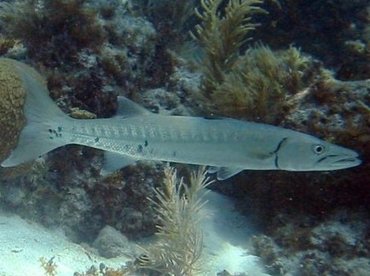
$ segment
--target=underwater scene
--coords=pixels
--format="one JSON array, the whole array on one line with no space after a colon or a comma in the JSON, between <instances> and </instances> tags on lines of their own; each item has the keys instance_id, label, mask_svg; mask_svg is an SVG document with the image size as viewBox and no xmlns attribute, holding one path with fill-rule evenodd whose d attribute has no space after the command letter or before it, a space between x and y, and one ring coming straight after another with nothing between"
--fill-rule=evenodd
<instances>
[{"instance_id":1,"label":"underwater scene","mask_svg":"<svg viewBox=\"0 0 370 276\"><path fill-rule=\"evenodd\" d=\"M367 0L5 0L0 0L0 276L199 276L321 275L370 276L370 4Z\"/></svg>"}]
</instances>

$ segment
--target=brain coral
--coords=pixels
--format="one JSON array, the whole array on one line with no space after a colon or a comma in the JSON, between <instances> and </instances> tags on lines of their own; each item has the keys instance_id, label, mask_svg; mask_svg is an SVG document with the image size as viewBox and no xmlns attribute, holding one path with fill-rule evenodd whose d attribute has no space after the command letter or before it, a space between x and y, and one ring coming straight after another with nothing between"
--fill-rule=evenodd
<instances>
[{"instance_id":1,"label":"brain coral","mask_svg":"<svg viewBox=\"0 0 370 276\"><path fill-rule=\"evenodd\" d=\"M26 65L10 59L0 58L0 134L0 163L9 155L11 150L16 146L19 134L26 122L23 112L23 107L26 95L26 88L22 82L21 75L19 70L26 71L31 74L36 78L43 79L33 69Z\"/></svg>"}]
</instances>

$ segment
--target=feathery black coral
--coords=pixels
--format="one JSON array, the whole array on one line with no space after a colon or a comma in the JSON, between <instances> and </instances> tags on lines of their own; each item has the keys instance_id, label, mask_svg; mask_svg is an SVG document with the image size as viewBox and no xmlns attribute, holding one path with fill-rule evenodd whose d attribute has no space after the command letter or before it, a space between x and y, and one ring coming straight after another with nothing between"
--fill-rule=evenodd
<instances>
[{"instance_id":1,"label":"feathery black coral","mask_svg":"<svg viewBox=\"0 0 370 276\"><path fill-rule=\"evenodd\" d=\"M210 93L221 83L224 81L225 75L232 69L238 58L240 48L248 38L248 34L255 28L256 24L252 23L251 17L253 14L266 12L256 5L263 3L263 0L229 0L224 11L220 11L223 0L201 0L202 11L196 10L196 15L201 19L201 23L197 25L194 33L192 33L192 37L201 45L204 50L204 59L201 61L204 73L204 90Z\"/></svg>"},{"instance_id":2,"label":"feathery black coral","mask_svg":"<svg viewBox=\"0 0 370 276\"><path fill-rule=\"evenodd\" d=\"M259 121L272 124L278 124L289 109L294 108L291 104L290 98L309 85L312 79L321 74L310 58L301 53L299 49L292 47L286 50L275 51L262 44L258 44L253 47L244 44L250 37L250 33L258 25L252 22L252 16L258 13L267 13L258 5L262 4L263 0L201 0L202 11L196 10L196 14L200 18L201 22L196 28L192 36L200 45L205 53L199 63L203 76L201 90L198 95L202 104L202 111L223 116L243 118L248 120Z\"/></svg>"},{"instance_id":3,"label":"feathery black coral","mask_svg":"<svg viewBox=\"0 0 370 276\"><path fill-rule=\"evenodd\" d=\"M201 220L200 211L205 202L203 197L205 193L205 189L211 182L207 176L204 168L199 170L191 175L191 185L186 185L183 181L183 179L178 177L175 169L168 167L165 170L165 178L162 190L155 190L156 198L153 202L159 216L160 225L157 226L157 234L158 240L156 244L147 249L148 260L141 266L158 271L166 275L175 275L184 276L195 275L200 269L199 262L203 246L202 233L198 227L199 220Z\"/></svg>"}]
</instances>

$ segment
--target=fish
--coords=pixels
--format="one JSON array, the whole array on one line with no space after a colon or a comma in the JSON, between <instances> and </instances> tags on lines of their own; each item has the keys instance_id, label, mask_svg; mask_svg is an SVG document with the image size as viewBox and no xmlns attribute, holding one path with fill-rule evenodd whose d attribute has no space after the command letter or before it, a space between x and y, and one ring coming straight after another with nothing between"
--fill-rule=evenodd
<instances>
[{"instance_id":1,"label":"fish","mask_svg":"<svg viewBox=\"0 0 370 276\"><path fill-rule=\"evenodd\" d=\"M118 108L116 116L110 118L88 119L79 119L71 118L60 109L49 96L47 87L31 73L27 66L15 63L27 92L24 107L26 123L19 136L17 146L1 164L2 167L12 167L35 159L57 148L70 144L81 145L106 151L104 170L113 171L135 163L139 160L149 160L181 163L208 166L208 172L216 174L218 180L225 180L244 170L326 171L345 169L361 164L358 153L350 149L336 145L304 133L276 126L227 118L211 118L155 114L125 97L118 96Z\"/></svg>"}]
</instances>

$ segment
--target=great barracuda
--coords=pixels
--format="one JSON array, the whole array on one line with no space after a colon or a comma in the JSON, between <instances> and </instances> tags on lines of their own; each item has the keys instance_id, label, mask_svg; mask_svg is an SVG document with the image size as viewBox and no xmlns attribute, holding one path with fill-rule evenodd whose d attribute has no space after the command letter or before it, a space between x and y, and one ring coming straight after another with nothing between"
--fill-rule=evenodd
<instances>
[{"instance_id":1,"label":"great barracuda","mask_svg":"<svg viewBox=\"0 0 370 276\"><path fill-rule=\"evenodd\" d=\"M277 170L300 171L321 171L342 169L356 166L361 163L356 152L324 141L306 134L291 130L269 125L230 119L209 119L198 117L174 116L167 116L152 113L124 97L118 97L119 108L116 117L105 119L97 119L85 120L71 118L64 114L49 97L47 89L44 85L35 75L29 67L19 63L15 63L27 89L27 93L24 108L27 123L20 135L17 147L12 151L10 155L1 165L5 167L15 166L21 163L32 160L56 148L69 144L76 144L101 149L111 153L107 155L107 166L111 168L120 168L139 160L153 160L184 163L210 166L209 172L217 173L217 178L221 180L226 179L243 170Z\"/></svg>"}]
</instances>

